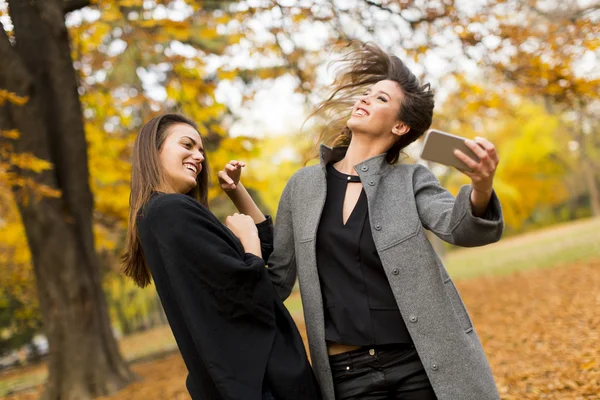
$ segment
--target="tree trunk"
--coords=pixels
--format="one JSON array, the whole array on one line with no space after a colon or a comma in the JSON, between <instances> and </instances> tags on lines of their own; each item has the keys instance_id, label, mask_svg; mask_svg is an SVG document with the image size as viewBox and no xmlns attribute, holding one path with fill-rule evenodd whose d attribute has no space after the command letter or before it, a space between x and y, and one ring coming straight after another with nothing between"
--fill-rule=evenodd
<instances>
[{"instance_id":1,"label":"tree trunk","mask_svg":"<svg viewBox=\"0 0 600 400\"><path fill-rule=\"evenodd\" d=\"M0 28L0 87L30 98L24 106L6 105L0 114L1 128L17 128L22 135L15 145L16 152L29 152L54 164L55 169L31 176L35 181L62 190L61 198L43 198L39 201L19 196L23 193L16 190L18 203L31 252L44 326L50 345L48 381L44 398L49 400L68 399L90 399L96 396L114 393L132 380L133 376L120 355L111 330L106 301L100 285L99 259L95 251L92 227L93 200L88 182L89 177L86 145L81 110L61 0L28 1L8 0L9 11L14 27L15 46L11 44L4 31Z\"/></svg>"},{"instance_id":2,"label":"tree trunk","mask_svg":"<svg viewBox=\"0 0 600 400\"><path fill-rule=\"evenodd\" d=\"M600 216L600 195L597 183L593 164L587 159L584 159L582 167L586 185L589 195L590 204L593 216Z\"/></svg>"}]
</instances>

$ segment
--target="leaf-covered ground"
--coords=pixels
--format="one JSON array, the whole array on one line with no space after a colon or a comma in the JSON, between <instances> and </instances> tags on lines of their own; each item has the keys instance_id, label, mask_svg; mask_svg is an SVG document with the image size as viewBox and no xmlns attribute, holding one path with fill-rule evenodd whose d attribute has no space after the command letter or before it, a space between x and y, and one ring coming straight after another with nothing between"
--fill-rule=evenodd
<instances>
[{"instance_id":1,"label":"leaf-covered ground","mask_svg":"<svg viewBox=\"0 0 600 400\"><path fill-rule=\"evenodd\" d=\"M459 281L457 285L466 303L490 361L503 400L555 399L559 400L600 399L600 261L559 268L521 272L506 276ZM132 369L144 379L131 385L116 395L102 400L189 399L184 384L186 370L178 352L157 360L135 363ZM32 400L37 398L39 388L8 397L12 400Z\"/></svg>"}]
</instances>

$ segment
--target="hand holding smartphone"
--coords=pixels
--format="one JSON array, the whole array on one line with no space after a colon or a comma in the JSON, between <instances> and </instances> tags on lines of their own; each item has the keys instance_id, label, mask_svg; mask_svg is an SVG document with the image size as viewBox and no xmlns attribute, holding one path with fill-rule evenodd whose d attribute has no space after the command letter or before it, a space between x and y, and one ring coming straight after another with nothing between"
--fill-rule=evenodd
<instances>
[{"instance_id":1,"label":"hand holding smartphone","mask_svg":"<svg viewBox=\"0 0 600 400\"><path fill-rule=\"evenodd\" d=\"M431 128L426 135L421 154L421 158L427 160L453 167L463 171L473 172L474 171L453 154L456 149L461 151L476 162L480 161L479 157L465 144L465 138Z\"/></svg>"}]
</instances>

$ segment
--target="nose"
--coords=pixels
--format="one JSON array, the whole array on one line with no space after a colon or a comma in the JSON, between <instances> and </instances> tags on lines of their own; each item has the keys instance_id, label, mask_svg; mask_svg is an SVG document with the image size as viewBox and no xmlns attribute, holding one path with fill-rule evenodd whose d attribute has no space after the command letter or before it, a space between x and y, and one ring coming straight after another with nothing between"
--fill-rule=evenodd
<instances>
[{"instance_id":1,"label":"nose","mask_svg":"<svg viewBox=\"0 0 600 400\"><path fill-rule=\"evenodd\" d=\"M361 96L359 100L360 100L360 103L369 104L370 100L370 98L369 94L365 94Z\"/></svg>"},{"instance_id":2,"label":"nose","mask_svg":"<svg viewBox=\"0 0 600 400\"><path fill-rule=\"evenodd\" d=\"M192 154L192 157L193 159L198 161L199 162L203 162L205 158L205 157L201 151L197 150Z\"/></svg>"}]
</instances>

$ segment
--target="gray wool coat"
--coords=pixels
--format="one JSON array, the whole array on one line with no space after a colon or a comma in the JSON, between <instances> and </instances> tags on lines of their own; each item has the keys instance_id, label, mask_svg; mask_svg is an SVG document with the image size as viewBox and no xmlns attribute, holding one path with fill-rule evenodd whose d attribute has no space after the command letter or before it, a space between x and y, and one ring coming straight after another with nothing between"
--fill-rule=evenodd
<instances>
[{"instance_id":1,"label":"gray wool coat","mask_svg":"<svg viewBox=\"0 0 600 400\"><path fill-rule=\"evenodd\" d=\"M497 400L499 396L490 367L466 309L454 284L426 236L425 229L429 230L448 243L469 247L485 245L499 240L503 230L503 219L499 199L494 193L486 214L482 219L472 215L470 199L471 187L467 185L462 187L456 198L441 186L435 176L425 166L404 164L388 165L383 154L369 159L355 166L367 196L370 222L374 241L399 308L433 388L439 400ZM274 251L269 260L269 273L280 296L284 299L288 297L298 276L312 363L325 400L334 400L334 389L325 338L324 312L316 259L316 241L317 229L326 198L326 164L343 158L346 149L321 146L321 164L302 168L287 183L280 201L275 227Z\"/></svg>"}]
</instances>

